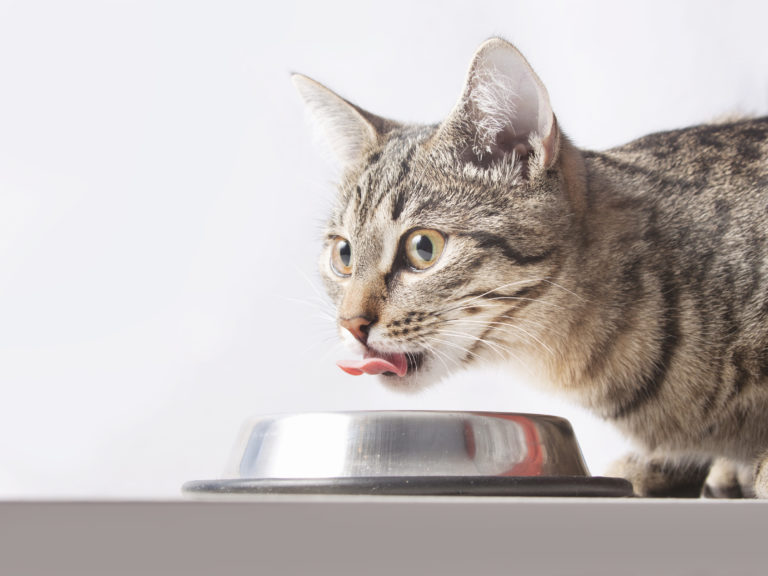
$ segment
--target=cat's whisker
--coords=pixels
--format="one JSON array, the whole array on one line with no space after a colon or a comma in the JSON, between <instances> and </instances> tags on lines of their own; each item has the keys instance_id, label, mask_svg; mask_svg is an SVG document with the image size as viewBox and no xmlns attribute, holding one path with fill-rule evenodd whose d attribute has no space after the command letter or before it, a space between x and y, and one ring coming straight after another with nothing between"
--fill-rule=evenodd
<instances>
[{"instance_id":1,"label":"cat's whisker","mask_svg":"<svg viewBox=\"0 0 768 576\"><path fill-rule=\"evenodd\" d=\"M467 355L470 355L476 358L481 358L479 355L473 352L469 349L461 346L452 342L431 336L429 337L435 341L440 342L447 345L462 351Z\"/></svg>"},{"instance_id":2,"label":"cat's whisker","mask_svg":"<svg viewBox=\"0 0 768 576\"><path fill-rule=\"evenodd\" d=\"M309 343L300 354L301 356L308 355L316 350L321 346L325 347L325 351L320 354L319 360L325 361L330 354L335 350L339 348L339 343L336 333L317 338L314 342Z\"/></svg>"},{"instance_id":3,"label":"cat's whisker","mask_svg":"<svg viewBox=\"0 0 768 576\"><path fill-rule=\"evenodd\" d=\"M552 281L547 278L542 278L542 281L547 283L568 293L575 297L584 302L591 302L579 294L557 283Z\"/></svg>"},{"instance_id":4,"label":"cat's whisker","mask_svg":"<svg viewBox=\"0 0 768 576\"><path fill-rule=\"evenodd\" d=\"M544 331L549 334L551 334L560 338L567 338L567 333L561 330L556 326L554 326L550 323L545 323L528 317L503 315L495 317L512 320L519 324L525 324L532 325Z\"/></svg>"},{"instance_id":5,"label":"cat's whisker","mask_svg":"<svg viewBox=\"0 0 768 576\"><path fill-rule=\"evenodd\" d=\"M313 291L318 299L323 302L327 303L330 307L334 307L323 290L318 287L316 283L308 276L304 270L297 266L293 267L297 273L303 278Z\"/></svg>"},{"instance_id":6,"label":"cat's whisker","mask_svg":"<svg viewBox=\"0 0 768 576\"><path fill-rule=\"evenodd\" d=\"M335 317L328 312L324 310L319 310L315 308L312 313L303 317L308 319L321 320L325 324L329 323L335 325L337 321Z\"/></svg>"},{"instance_id":7,"label":"cat's whisker","mask_svg":"<svg viewBox=\"0 0 768 576\"><path fill-rule=\"evenodd\" d=\"M457 361L428 343L426 339L422 338L419 343L421 344L443 364L448 374L451 374L451 370L445 360L445 358L455 363L458 367L462 367Z\"/></svg>"},{"instance_id":8,"label":"cat's whisker","mask_svg":"<svg viewBox=\"0 0 768 576\"><path fill-rule=\"evenodd\" d=\"M279 295L280 298L287 301L317 306L320 305L326 305L330 308L332 308L331 304L326 301L326 299L322 299L318 297L303 297L301 298L284 295Z\"/></svg>"},{"instance_id":9,"label":"cat's whisker","mask_svg":"<svg viewBox=\"0 0 768 576\"><path fill-rule=\"evenodd\" d=\"M466 290L466 285L470 282L467 280L460 284L447 296L442 299L445 301L454 301L457 295Z\"/></svg>"},{"instance_id":10,"label":"cat's whisker","mask_svg":"<svg viewBox=\"0 0 768 576\"><path fill-rule=\"evenodd\" d=\"M335 323L335 318L326 313L322 312L316 312L316 313L309 317L312 317L310 318L318 319Z\"/></svg>"},{"instance_id":11,"label":"cat's whisker","mask_svg":"<svg viewBox=\"0 0 768 576\"><path fill-rule=\"evenodd\" d=\"M332 345L325 350L320 356L320 358L323 362L327 361L332 354L338 356L342 356L348 352L347 347L345 346L339 341L338 336L334 334L333 338L326 338L325 342L332 342Z\"/></svg>"},{"instance_id":12,"label":"cat's whisker","mask_svg":"<svg viewBox=\"0 0 768 576\"><path fill-rule=\"evenodd\" d=\"M536 342L551 354L555 354L552 348L545 343L539 338L518 325L509 323L493 321L488 322L465 319L457 319L453 320L445 320L444 323L455 324L477 324L487 326L494 326L510 328L523 333Z\"/></svg>"},{"instance_id":13,"label":"cat's whisker","mask_svg":"<svg viewBox=\"0 0 768 576\"><path fill-rule=\"evenodd\" d=\"M462 311L467 309L484 308L498 308L498 305L494 302L489 302L489 300L499 301L504 300L533 302L554 308L563 309L564 307L554 303L545 300L522 297L506 296L508 297L496 297L487 299L483 302L477 303L477 302L463 306L459 306L443 310L433 313L436 316L441 316L453 311Z\"/></svg>"},{"instance_id":14,"label":"cat's whisker","mask_svg":"<svg viewBox=\"0 0 768 576\"><path fill-rule=\"evenodd\" d=\"M535 299L523 297L507 296L500 296L498 297L487 298L487 300L492 301L512 300L515 301L528 301L546 305L556 308L561 309L566 309L562 306L545 300L539 299Z\"/></svg>"},{"instance_id":15,"label":"cat's whisker","mask_svg":"<svg viewBox=\"0 0 768 576\"><path fill-rule=\"evenodd\" d=\"M446 313L458 309L465 307L474 307L479 305L473 303L480 299L494 300L507 298L525 300L533 302L537 302L562 309L563 307L554 303L544 300L527 298L520 296L502 296L486 298L490 295L501 290L527 283L534 283L544 282L569 294L583 301L588 302L585 298L569 289L545 277L522 280L501 285L475 296L461 300L454 305L448 308L439 311L438 314Z\"/></svg>"},{"instance_id":16,"label":"cat's whisker","mask_svg":"<svg viewBox=\"0 0 768 576\"><path fill-rule=\"evenodd\" d=\"M330 320L335 323L336 321L335 311L332 306L328 303L315 298L310 299L308 298L297 298L283 295L279 298L288 302L305 305L310 307L323 314Z\"/></svg>"},{"instance_id":17,"label":"cat's whisker","mask_svg":"<svg viewBox=\"0 0 768 576\"><path fill-rule=\"evenodd\" d=\"M513 359L533 378L535 375L533 371L511 347L500 345L489 340L478 337L468 333L459 333L458 335L482 342L486 345L492 348L495 346L501 349Z\"/></svg>"},{"instance_id":18,"label":"cat's whisker","mask_svg":"<svg viewBox=\"0 0 768 576\"><path fill-rule=\"evenodd\" d=\"M458 306L462 306L466 305L471 302L475 301L500 290L514 286L517 286L523 283L534 281L534 282L539 280L523 280L505 284L492 289L482 294L467 298L455 304ZM440 312L446 312L451 310L444 310Z\"/></svg>"},{"instance_id":19,"label":"cat's whisker","mask_svg":"<svg viewBox=\"0 0 768 576\"><path fill-rule=\"evenodd\" d=\"M551 355L555 355L554 350L547 344L538 337L525 329L519 325L515 324L511 324L494 322L493 325L496 326L503 326L502 331L506 331L511 328L515 330L524 334L534 341Z\"/></svg>"},{"instance_id":20,"label":"cat's whisker","mask_svg":"<svg viewBox=\"0 0 768 576\"><path fill-rule=\"evenodd\" d=\"M503 359L505 358L503 352L509 352L508 348L469 333L463 332L457 332L445 330L436 330L437 333L464 338L468 338L475 341L484 343L495 352Z\"/></svg>"},{"instance_id":21,"label":"cat's whisker","mask_svg":"<svg viewBox=\"0 0 768 576\"><path fill-rule=\"evenodd\" d=\"M441 360L449 374L453 373L451 367L447 364L445 360L451 361L454 365L455 368L461 369L462 367L461 363L457 360L446 353L433 346L429 344L425 343Z\"/></svg>"},{"instance_id":22,"label":"cat's whisker","mask_svg":"<svg viewBox=\"0 0 768 576\"><path fill-rule=\"evenodd\" d=\"M425 341L422 343L440 360L446 371L446 376L452 377L458 369L460 371L463 367L459 361ZM444 360L446 359L451 362L454 366L453 368Z\"/></svg>"},{"instance_id":23,"label":"cat's whisker","mask_svg":"<svg viewBox=\"0 0 768 576\"><path fill-rule=\"evenodd\" d=\"M521 296L513 296L515 295L489 297L489 295L509 287L518 286L524 283L531 283L546 282L554 286L570 292L568 290L546 278L535 278L504 284L499 286L479 295L464 299L454 304L448 308L439 311L436 313L445 313L457 309L468 307L481 306L477 302L478 299L492 300L505 298L525 300L533 302L538 302L554 306L559 308L563 307L541 299L528 298Z\"/></svg>"},{"instance_id":24,"label":"cat's whisker","mask_svg":"<svg viewBox=\"0 0 768 576\"><path fill-rule=\"evenodd\" d=\"M527 325L531 325L552 335L560 339L561 341L568 338L568 334L553 326L525 317L497 316L497 318L503 318L513 320L518 324Z\"/></svg>"}]
</instances>

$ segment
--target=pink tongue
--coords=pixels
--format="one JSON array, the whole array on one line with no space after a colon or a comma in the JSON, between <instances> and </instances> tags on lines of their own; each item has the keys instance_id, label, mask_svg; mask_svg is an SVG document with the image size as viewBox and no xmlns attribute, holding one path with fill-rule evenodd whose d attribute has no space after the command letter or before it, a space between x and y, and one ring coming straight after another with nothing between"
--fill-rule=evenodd
<instances>
[{"instance_id":1,"label":"pink tongue","mask_svg":"<svg viewBox=\"0 0 768 576\"><path fill-rule=\"evenodd\" d=\"M376 353L369 350L364 355L363 360L342 360L337 362L337 365L346 372L353 375L360 375L364 373L373 375L388 372L394 373L401 377L406 375L407 371L407 361L404 353L393 353L389 354L381 353Z\"/></svg>"}]
</instances>

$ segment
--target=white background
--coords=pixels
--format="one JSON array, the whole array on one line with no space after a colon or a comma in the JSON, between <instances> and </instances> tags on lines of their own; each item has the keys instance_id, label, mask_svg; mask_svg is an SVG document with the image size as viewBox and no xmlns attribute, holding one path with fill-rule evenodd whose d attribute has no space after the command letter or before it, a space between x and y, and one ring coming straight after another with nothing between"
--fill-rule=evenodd
<instances>
[{"instance_id":1,"label":"white background","mask_svg":"<svg viewBox=\"0 0 768 576\"><path fill-rule=\"evenodd\" d=\"M464 409L545 412L570 417L594 474L626 448L616 433L582 411L526 387L523 376L496 369L468 372L417 396L400 396L378 387L372 378L346 376L333 364L342 352L335 344L334 328L316 301L316 258L322 222L332 197L334 170L314 141L288 74L296 70L317 78L364 107L395 119L434 122L445 116L457 99L472 52L486 37L499 34L518 44L546 84L560 124L579 146L602 149L654 130L683 126L735 111L764 114L768 111L768 5L757 2L693 2L591 3L500 0L496 2L362 2L0 1L0 497L174 497L185 480L220 476L243 420L258 413L336 409Z\"/></svg>"}]
</instances>

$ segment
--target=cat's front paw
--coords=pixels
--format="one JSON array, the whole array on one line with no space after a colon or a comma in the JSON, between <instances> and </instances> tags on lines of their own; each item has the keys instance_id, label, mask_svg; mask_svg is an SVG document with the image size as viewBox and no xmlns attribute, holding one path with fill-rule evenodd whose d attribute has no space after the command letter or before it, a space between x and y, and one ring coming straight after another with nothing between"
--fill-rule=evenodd
<instances>
[{"instance_id":1,"label":"cat's front paw","mask_svg":"<svg viewBox=\"0 0 768 576\"><path fill-rule=\"evenodd\" d=\"M709 468L709 464L682 462L667 458L653 457L647 457L637 454L628 454L612 464L605 475L625 478L632 483L635 495L645 497L663 497L696 498L700 496Z\"/></svg>"},{"instance_id":2,"label":"cat's front paw","mask_svg":"<svg viewBox=\"0 0 768 576\"><path fill-rule=\"evenodd\" d=\"M754 470L754 491L757 498L765 499L768 498L768 450L757 460Z\"/></svg>"},{"instance_id":3,"label":"cat's front paw","mask_svg":"<svg viewBox=\"0 0 768 576\"><path fill-rule=\"evenodd\" d=\"M724 498L728 499L739 498L754 498L754 491L753 486L754 480L751 468L723 458L718 458L713 464L708 475L701 495L706 498Z\"/></svg>"}]
</instances>

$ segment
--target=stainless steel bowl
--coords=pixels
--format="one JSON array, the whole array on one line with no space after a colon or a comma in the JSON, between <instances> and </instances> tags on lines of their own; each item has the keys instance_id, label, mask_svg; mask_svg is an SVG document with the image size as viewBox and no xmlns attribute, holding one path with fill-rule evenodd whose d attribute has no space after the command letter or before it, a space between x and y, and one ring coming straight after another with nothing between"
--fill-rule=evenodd
<instances>
[{"instance_id":1,"label":"stainless steel bowl","mask_svg":"<svg viewBox=\"0 0 768 576\"><path fill-rule=\"evenodd\" d=\"M537 492L552 495L575 495L574 490L589 493L583 495L627 495L632 491L623 480L590 477L568 420L551 416L483 412L389 411L364 411L291 414L258 417L248 424L238 445L230 478L216 481L197 481L184 485L185 493L314 492L407 494L515 494ZM597 488L608 491L612 494L593 494Z\"/></svg>"},{"instance_id":2,"label":"stainless steel bowl","mask_svg":"<svg viewBox=\"0 0 768 576\"><path fill-rule=\"evenodd\" d=\"M307 478L429 476L524 476L567 475L584 476L588 474L571 427L566 420L553 417L516 414L458 412L390 411L386 412L356 412L314 413L261 417L252 422L239 463L238 476L245 478Z\"/></svg>"}]
</instances>

